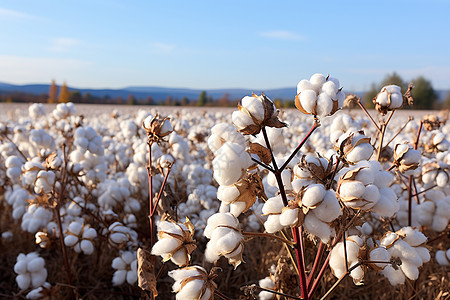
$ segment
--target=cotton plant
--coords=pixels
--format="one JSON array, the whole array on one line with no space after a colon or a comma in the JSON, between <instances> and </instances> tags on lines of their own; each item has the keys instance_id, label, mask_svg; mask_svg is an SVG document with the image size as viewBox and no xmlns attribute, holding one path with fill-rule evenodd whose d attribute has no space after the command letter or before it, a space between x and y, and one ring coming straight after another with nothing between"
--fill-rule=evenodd
<instances>
[{"instance_id":1,"label":"cotton plant","mask_svg":"<svg viewBox=\"0 0 450 300\"><path fill-rule=\"evenodd\" d=\"M216 276L212 271L209 275L204 268L199 266L190 266L179 269L174 270L169 272L169 275L175 282L172 287L172 291L176 293L176 299L179 300L208 300L214 298L214 291L216 290L217 286L213 280Z\"/></svg>"},{"instance_id":2,"label":"cotton plant","mask_svg":"<svg viewBox=\"0 0 450 300\"><path fill-rule=\"evenodd\" d=\"M401 108L403 105L404 100L401 92L401 88L396 85L389 85L382 87L380 92L373 98L373 102L377 111L384 115L389 111Z\"/></svg>"}]
</instances>

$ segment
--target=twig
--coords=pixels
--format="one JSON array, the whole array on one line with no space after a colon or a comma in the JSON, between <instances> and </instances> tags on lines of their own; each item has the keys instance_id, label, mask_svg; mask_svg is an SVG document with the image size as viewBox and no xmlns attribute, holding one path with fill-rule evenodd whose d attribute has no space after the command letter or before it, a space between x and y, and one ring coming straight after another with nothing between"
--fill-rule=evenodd
<instances>
[{"instance_id":1,"label":"twig","mask_svg":"<svg viewBox=\"0 0 450 300\"><path fill-rule=\"evenodd\" d=\"M165 176L159 192L157 198L156 202L153 205L153 211L151 213L152 217L155 213L158 205L163 191L167 181L167 179L170 173L171 169L170 167L169 167Z\"/></svg>"},{"instance_id":2,"label":"twig","mask_svg":"<svg viewBox=\"0 0 450 300\"><path fill-rule=\"evenodd\" d=\"M296 255L298 268L300 276L300 281L301 295L303 299L307 300L309 299L308 292L305 269L304 264L303 252L301 251L302 245L302 238L300 235L298 227L292 227L292 231L294 239L295 245L294 244Z\"/></svg>"},{"instance_id":3,"label":"twig","mask_svg":"<svg viewBox=\"0 0 450 300\"><path fill-rule=\"evenodd\" d=\"M253 157L251 159L258 164L264 168L272 172L274 172L273 168L270 166L265 164L258 160Z\"/></svg>"},{"instance_id":4,"label":"twig","mask_svg":"<svg viewBox=\"0 0 450 300\"><path fill-rule=\"evenodd\" d=\"M400 129L389 141L386 145L386 146L383 147L383 149L387 147L398 135L402 132L409 122L413 120L414 118L411 116L409 116L408 120Z\"/></svg>"},{"instance_id":5,"label":"twig","mask_svg":"<svg viewBox=\"0 0 450 300\"><path fill-rule=\"evenodd\" d=\"M217 290L214 290L214 294L220 298L224 300L230 300L232 299L228 297L223 294Z\"/></svg>"},{"instance_id":6,"label":"twig","mask_svg":"<svg viewBox=\"0 0 450 300\"><path fill-rule=\"evenodd\" d=\"M251 284L253 285L242 287L241 289L248 290L246 289L250 290L250 294L253 295L256 290L263 291L264 291L275 294L276 295L282 296L288 299L299 299L297 300L304 299L296 296L290 295L273 290L264 288L259 286L255 284Z\"/></svg>"},{"instance_id":7,"label":"twig","mask_svg":"<svg viewBox=\"0 0 450 300\"><path fill-rule=\"evenodd\" d=\"M307 284L309 290L310 286L312 279L315 273L321 259L324 251L325 249L325 244L321 241L319 245L319 247L316 253L316 257L309 275L307 279Z\"/></svg>"},{"instance_id":8,"label":"twig","mask_svg":"<svg viewBox=\"0 0 450 300\"><path fill-rule=\"evenodd\" d=\"M148 142L148 158L149 160L147 169L148 175L149 195L149 215L148 215L150 223L150 249L152 248L155 242L154 221L154 217L152 213L153 211L153 205L152 184L152 177L151 160L152 154L151 156L153 142Z\"/></svg>"},{"instance_id":9,"label":"twig","mask_svg":"<svg viewBox=\"0 0 450 300\"><path fill-rule=\"evenodd\" d=\"M360 107L369 118L372 122L375 127L376 127L379 132L381 132L381 130L378 125L374 120L370 114L361 102L359 97L357 101L357 102Z\"/></svg>"},{"instance_id":10,"label":"twig","mask_svg":"<svg viewBox=\"0 0 450 300\"><path fill-rule=\"evenodd\" d=\"M290 162L292 160L312 134L320 125L316 120L310 130L304 138L299 144L293 152L285 162L279 170L280 170L280 172L284 170Z\"/></svg>"},{"instance_id":11,"label":"twig","mask_svg":"<svg viewBox=\"0 0 450 300\"><path fill-rule=\"evenodd\" d=\"M257 232L242 232L241 231L242 235L247 236L262 237L273 238L279 240L284 243L289 244L287 245L293 246L294 244L292 241L288 240L273 234Z\"/></svg>"}]
</instances>

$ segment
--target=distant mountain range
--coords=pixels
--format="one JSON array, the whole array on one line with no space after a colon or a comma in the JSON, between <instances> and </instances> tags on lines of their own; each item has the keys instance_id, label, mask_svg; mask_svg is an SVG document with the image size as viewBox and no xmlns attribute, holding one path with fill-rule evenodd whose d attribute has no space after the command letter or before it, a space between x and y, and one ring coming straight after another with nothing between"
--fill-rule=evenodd
<instances>
[{"instance_id":1,"label":"distant mountain range","mask_svg":"<svg viewBox=\"0 0 450 300\"><path fill-rule=\"evenodd\" d=\"M145 99L151 95L153 101L164 101L168 96L181 100L184 96L191 100L198 100L200 93L204 90L198 89L174 88L143 86L132 86L119 89L86 89L82 88L68 87L69 91L78 91L82 94L88 93L93 96L103 98L116 98L121 97L125 99L131 94L137 99ZM206 93L215 100L220 99L224 94L228 94L231 100L239 99L254 92L256 94L263 92L272 99L281 99L286 100L294 99L296 92L296 87L283 88L263 90L247 89L205 89ZM0 82L0 94L19 92L38 95L43 94L48 94L50 85L48 84L37 84L17 85ZM438 90L439 100L443 100L449 91L442 90ZM365 92L356 92L344 91L347 93L353 93L360 97Z\"/></svg>"}]
</instances>

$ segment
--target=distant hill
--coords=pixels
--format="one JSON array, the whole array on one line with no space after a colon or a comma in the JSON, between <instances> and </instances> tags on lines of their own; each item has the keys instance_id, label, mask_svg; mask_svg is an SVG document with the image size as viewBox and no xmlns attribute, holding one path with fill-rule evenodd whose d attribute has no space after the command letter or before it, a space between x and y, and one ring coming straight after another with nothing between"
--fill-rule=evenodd
<instances>
[{"instance_id":1,"label":"distant hill","mask_svg":"<svg viewBox=\"0 0 450 300\"><path fill-rule=\"evenodd\" d=\"M197 100L202 90L200 89L175 88L144 86L131 86L119 89L89 89L69 87L69 92L78 91L82 94L88 93L93 96L103 98L121 98L126 99L131 94L137 99L141 99L145 100L150 95L154 101L163 101L170 96L179 100L185 97L191 100ZM268 90L233 88L225 89L205 89L207 95L211 97L215 100L220 99L224 94L228 94L231 100L239 99L254 92L256 94L263 92L272 99L293 100L296 94L296 87L287 88L269 89ZM0 82L0 94L6 94L14 92L19 92L38 95L47 94L49 90L49 84L37 84L17 85ZM449 91L441 90L436 90L439 96L439 100L443 100ZM361 97L365 92L352 92ZM347 91L345 93L351 93Z\"/></svg>"}]
</instances>

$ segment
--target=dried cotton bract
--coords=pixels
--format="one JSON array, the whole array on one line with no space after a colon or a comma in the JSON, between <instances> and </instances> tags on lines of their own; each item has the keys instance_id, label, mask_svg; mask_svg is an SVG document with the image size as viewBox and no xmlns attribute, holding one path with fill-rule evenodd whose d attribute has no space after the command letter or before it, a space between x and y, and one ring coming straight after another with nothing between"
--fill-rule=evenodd
<instances>
[{"instance_id":1,"label":"dried cotton bract","mask_svg":"<svg viewBox=\"0 0 450 300\"><path fill-rule=\"evenodd\" d=\"M394 148L394 165L398 168L400 172L406 175L411 175L414 170L418 168L421 157L420 151L416 150L411 146L407 144L397 144Z\"/></svg>"},{"instance_id":2,"label":"dried cotton bract","mask_svg":"<svg viewBox=\"0 0 450 300\"><path fill-rule=\"evenodd\" d=\"M151 142L158 142L162 141L164 137L168 136L169 134L173 132L173 128L169 118L167 117L161 119L157 113L155 117L149 116L145 118L142 125L146 132L148 136L148 140Z\"/></svg>"},{"instance_id":3,"label":"dried cotton bract","mask_svg":"<svg viewBox=\"0 0 450 300\"><path fill-rule=\"evenodd\" d=\"M363 131L354 132L348 131L339 137L335 144L334 148L346 162L353 164L363 160L369 160L373 153L373 147L370 143L370 138L365 135Z\"/></svg>"},{"instance_id":4,"label":"dried cotton bract","mask_svg":"<svg viewBox=\"0 0 450 300\"><path fill-rule=\"evenodd\" d=\"M151 253L154 255L158 255L162 256L164 262L169 260L181 267L188 265L190 261L190 255L196 248L195 240L193 239L194 233L194 227L187 217L185 223L177 223L173 221L161 221L158 225L158 237L159 241L153 246Z\"/></svg>"},{"instance_id":5,"label":"dried cotton bract","mask_svg":"<svg viewBox=\"0 0 450 300\"><path fill-rule=\"evenodd\" d=\"M295 98L295 106L303 113L321 117L330 116L334 114L338 110L342 108L345 100L345 94L339 86L340 84L338 79L327 76L326 77L322 74L317 73L311 76L310 80L301 80L297 86L297 95Z\"/></svg>"}]
</instances>

